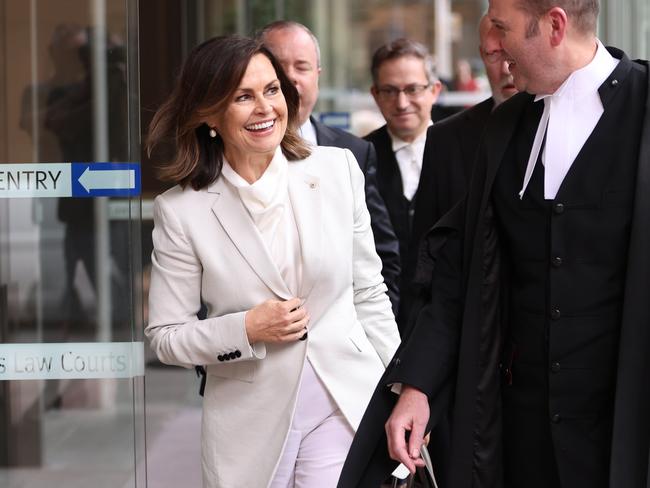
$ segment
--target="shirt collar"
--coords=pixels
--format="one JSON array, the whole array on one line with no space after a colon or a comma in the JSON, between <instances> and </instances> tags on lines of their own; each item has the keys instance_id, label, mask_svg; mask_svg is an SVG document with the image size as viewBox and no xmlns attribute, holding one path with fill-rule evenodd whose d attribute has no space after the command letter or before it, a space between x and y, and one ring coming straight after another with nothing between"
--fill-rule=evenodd
<instances>
[{"instance_id":1,"label":"shirt collar","mask_svg":"<svg viewBox=\"0 0 650 488\"><path fill-rule=\"evenodd\" d=\"M387 128L388 133L391 139L392 145L392 149L395 153L404 148L411 145L415 145L425 143L426 139L428 128L433 125L433 121L429 120L429 122L426 129L420 134L411 142L405 141L394 134Z\"/></svg>"},{"instance_id":2,"label":"shirt collar","mask_svg":"<svg viewBox=\"0 0 650 488\"><path fill-rule=\"evenodd\" d=\"M287 160L282 153L282 149L278 146L275 151L273 158L260 178L253 183L249 183L236 172L224 157L221 173L228 183L235 187L243 198L254 201L263 207L268 207L276 197L279 189L287 184L282 184L286 179L288 168L288 164Z\"/></svg>"},{"instance_id":3,"label":"shirt collar","mask_svg":"<svg viewBox=\"0 0 650 488\"><path fill-rule=\"evenodd\" d=\"M597 92L600 87L606 80L615 68L619 61L610 54L600 40L596 38L597 46L596 54L590 63L583 67L571 73L561 86L552 94L536 95L535 102L549 97L558 97L562 98L567 96L576 101Z\"/></svg>"},{"instance_id":4,"label":"shirt collar","mask_svg":"<svg viewBox=\"0 0 650 488\"><path fill-rule=\"evenodd\" d=\"M305 123L300 126L299 131L300 136L306 141L315 147L317 144L317 134L314 126L309 117L305 122Z\"/></svg>"}]
</instances>

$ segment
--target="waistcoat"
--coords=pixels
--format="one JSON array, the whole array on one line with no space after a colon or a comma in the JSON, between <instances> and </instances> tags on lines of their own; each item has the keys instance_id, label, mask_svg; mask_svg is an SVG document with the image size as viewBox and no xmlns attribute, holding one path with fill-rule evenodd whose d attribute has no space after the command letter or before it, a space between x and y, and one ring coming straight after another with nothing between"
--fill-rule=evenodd
<instances>
[{"instance_id":1,"label":"waistcoat","mask_svg":"<svg viewBox=\"0 0 650 488\"><path fill-rule=\"evenodd\" d=\"M638 151L644 104L631 102L632 93L619 78L618 67L600 89L605 112L569 170L554 200L543 200L544 166L538 161L529 186L521 201L518 194L544 102L532 103L524 113L497 175L492 195L503 246L503 256L508 275L505 342L503 346L503 387L504 462L506 485L514 487L559 486L565 487L586 486L594 488L607 486L619 334Z\"/></svg>"}]
</instances>

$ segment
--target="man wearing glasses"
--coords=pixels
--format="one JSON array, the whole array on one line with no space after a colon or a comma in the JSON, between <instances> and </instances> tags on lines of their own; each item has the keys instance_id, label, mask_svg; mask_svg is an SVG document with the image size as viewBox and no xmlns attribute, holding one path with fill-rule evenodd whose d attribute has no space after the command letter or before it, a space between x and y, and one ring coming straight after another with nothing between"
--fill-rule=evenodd
<instances>
[{"instance_id":1,"label":"man wearing glasses","mask_svg":"<svg viewBox=\"0 0 650 488\"><path fill-rule=\"evenodd\" d=\"M373 55L371 67L373 82L371 93L387 123L364 138L373 143L378 155L377 178L379 191L385 202L399 243L401 263L409 262L408 256L415 199L423 163L427 129L431 124L431 110L441 90L441 84L435 75L431 56L423 45L411 40L402 38L381 46ZM403 337L408 316L408 305L400 303L397 322ZM403 265L399 283L401 291L407 284L409 279L404 272Z\"/></svg>"}]
</instances>

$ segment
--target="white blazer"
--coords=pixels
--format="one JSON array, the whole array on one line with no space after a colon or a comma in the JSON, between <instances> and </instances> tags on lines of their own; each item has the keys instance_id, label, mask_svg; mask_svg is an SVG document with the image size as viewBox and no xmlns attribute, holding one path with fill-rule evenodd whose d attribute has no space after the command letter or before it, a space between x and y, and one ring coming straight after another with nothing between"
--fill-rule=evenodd
<instances>
[{"instance_id":1,"label":"white blazer","mask_svg":"<svg viewBox=\"0 0 650 488\"><path fill-rule=\"evenodd\" d=\"M203 405L202 438L202 460L204 487L235 488L258 488L268 486L275 472L292 420L305 355L355 431L376 385L398 345L399 337L381 273L381 262L376 253L365 198L363 176L350 150L317 146L309 158L289 163L289 196L297 225L303 261L303 275L299 295L311 317L307 340L284 344L248 343L243 320L247 311L266 300L292 298L236 190L221 178L201 192L176 186L155 199L151 285L149 299L149 322L145 332L162 362L183 366L206 365L208 374ZM202 300L208 308L206 320L196 319ZM225 354L234 359L223 360Z\"/></svg>"}]
</instances>

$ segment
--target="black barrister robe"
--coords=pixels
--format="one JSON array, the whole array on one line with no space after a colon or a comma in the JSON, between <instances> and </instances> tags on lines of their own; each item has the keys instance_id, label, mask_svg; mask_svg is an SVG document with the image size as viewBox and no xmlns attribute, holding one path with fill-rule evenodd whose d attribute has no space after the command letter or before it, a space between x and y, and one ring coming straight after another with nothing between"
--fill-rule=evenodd
<instances>
[{"instance_id":1,"label":"black barrister robe","mask_svg":"<svg viewBox=\"0 0 650 488\"><path fill-rule=\"evenodd\" d=\"M449 477L440 485L455 488L496 488L502 486L500 441L501 435L498 368L500 337L499 314L500 288L498 240L490 202L492 185L520 114L532 100L531 95L521 94L499 106L485 132L465 208L457 207L436 225L429 236L430 255L436 260L432 288L445 291L446 296L432 295L433 300L423 311L408 342L401 346L379 385L359 428L341 476L339 488L363 487L374 488L394 466L388 462L383 424L389 415L396 398L386 387L387 383L404 380L429 394L431 413L430 426L434 425L451 404L452 421ZM620 335L610 467L610 488L650 488L649 467L650 441L650 238L650 112L649 87L646 81L645 93L639 93L639 103L645 102L645 118L641 135L633 215L627 259L627 267ZM633 62L629 69L641 70L647 79L648 62ZM631 63L619 50L609 50L624 63ZM454 310L459 297L463 297L460 318ZM463 262L461 281L453 277L458 274L457 264ZM616 134L611 134L611 143L616 145Z\"/></svg>"},{"instance_id":2,"label":"black barrister robe","mask_svg":"<svg viewBox=\"0 0 650 488\"><path fill-rule=\"evenodd\" d=\"M467 190L480 139L494 106L494 101L491 97L478 104L432 125L428 129L421 175L414 203L415 208L407 263L402 261L402 266L408 279L401 291L401 298L408 308L406 312L409 319L401 337L407 337L421 306L420 300L421 284L414 281L420 246L423 238L435 223L461 200L465 197Z\"/></svg>"}]
</instances>

